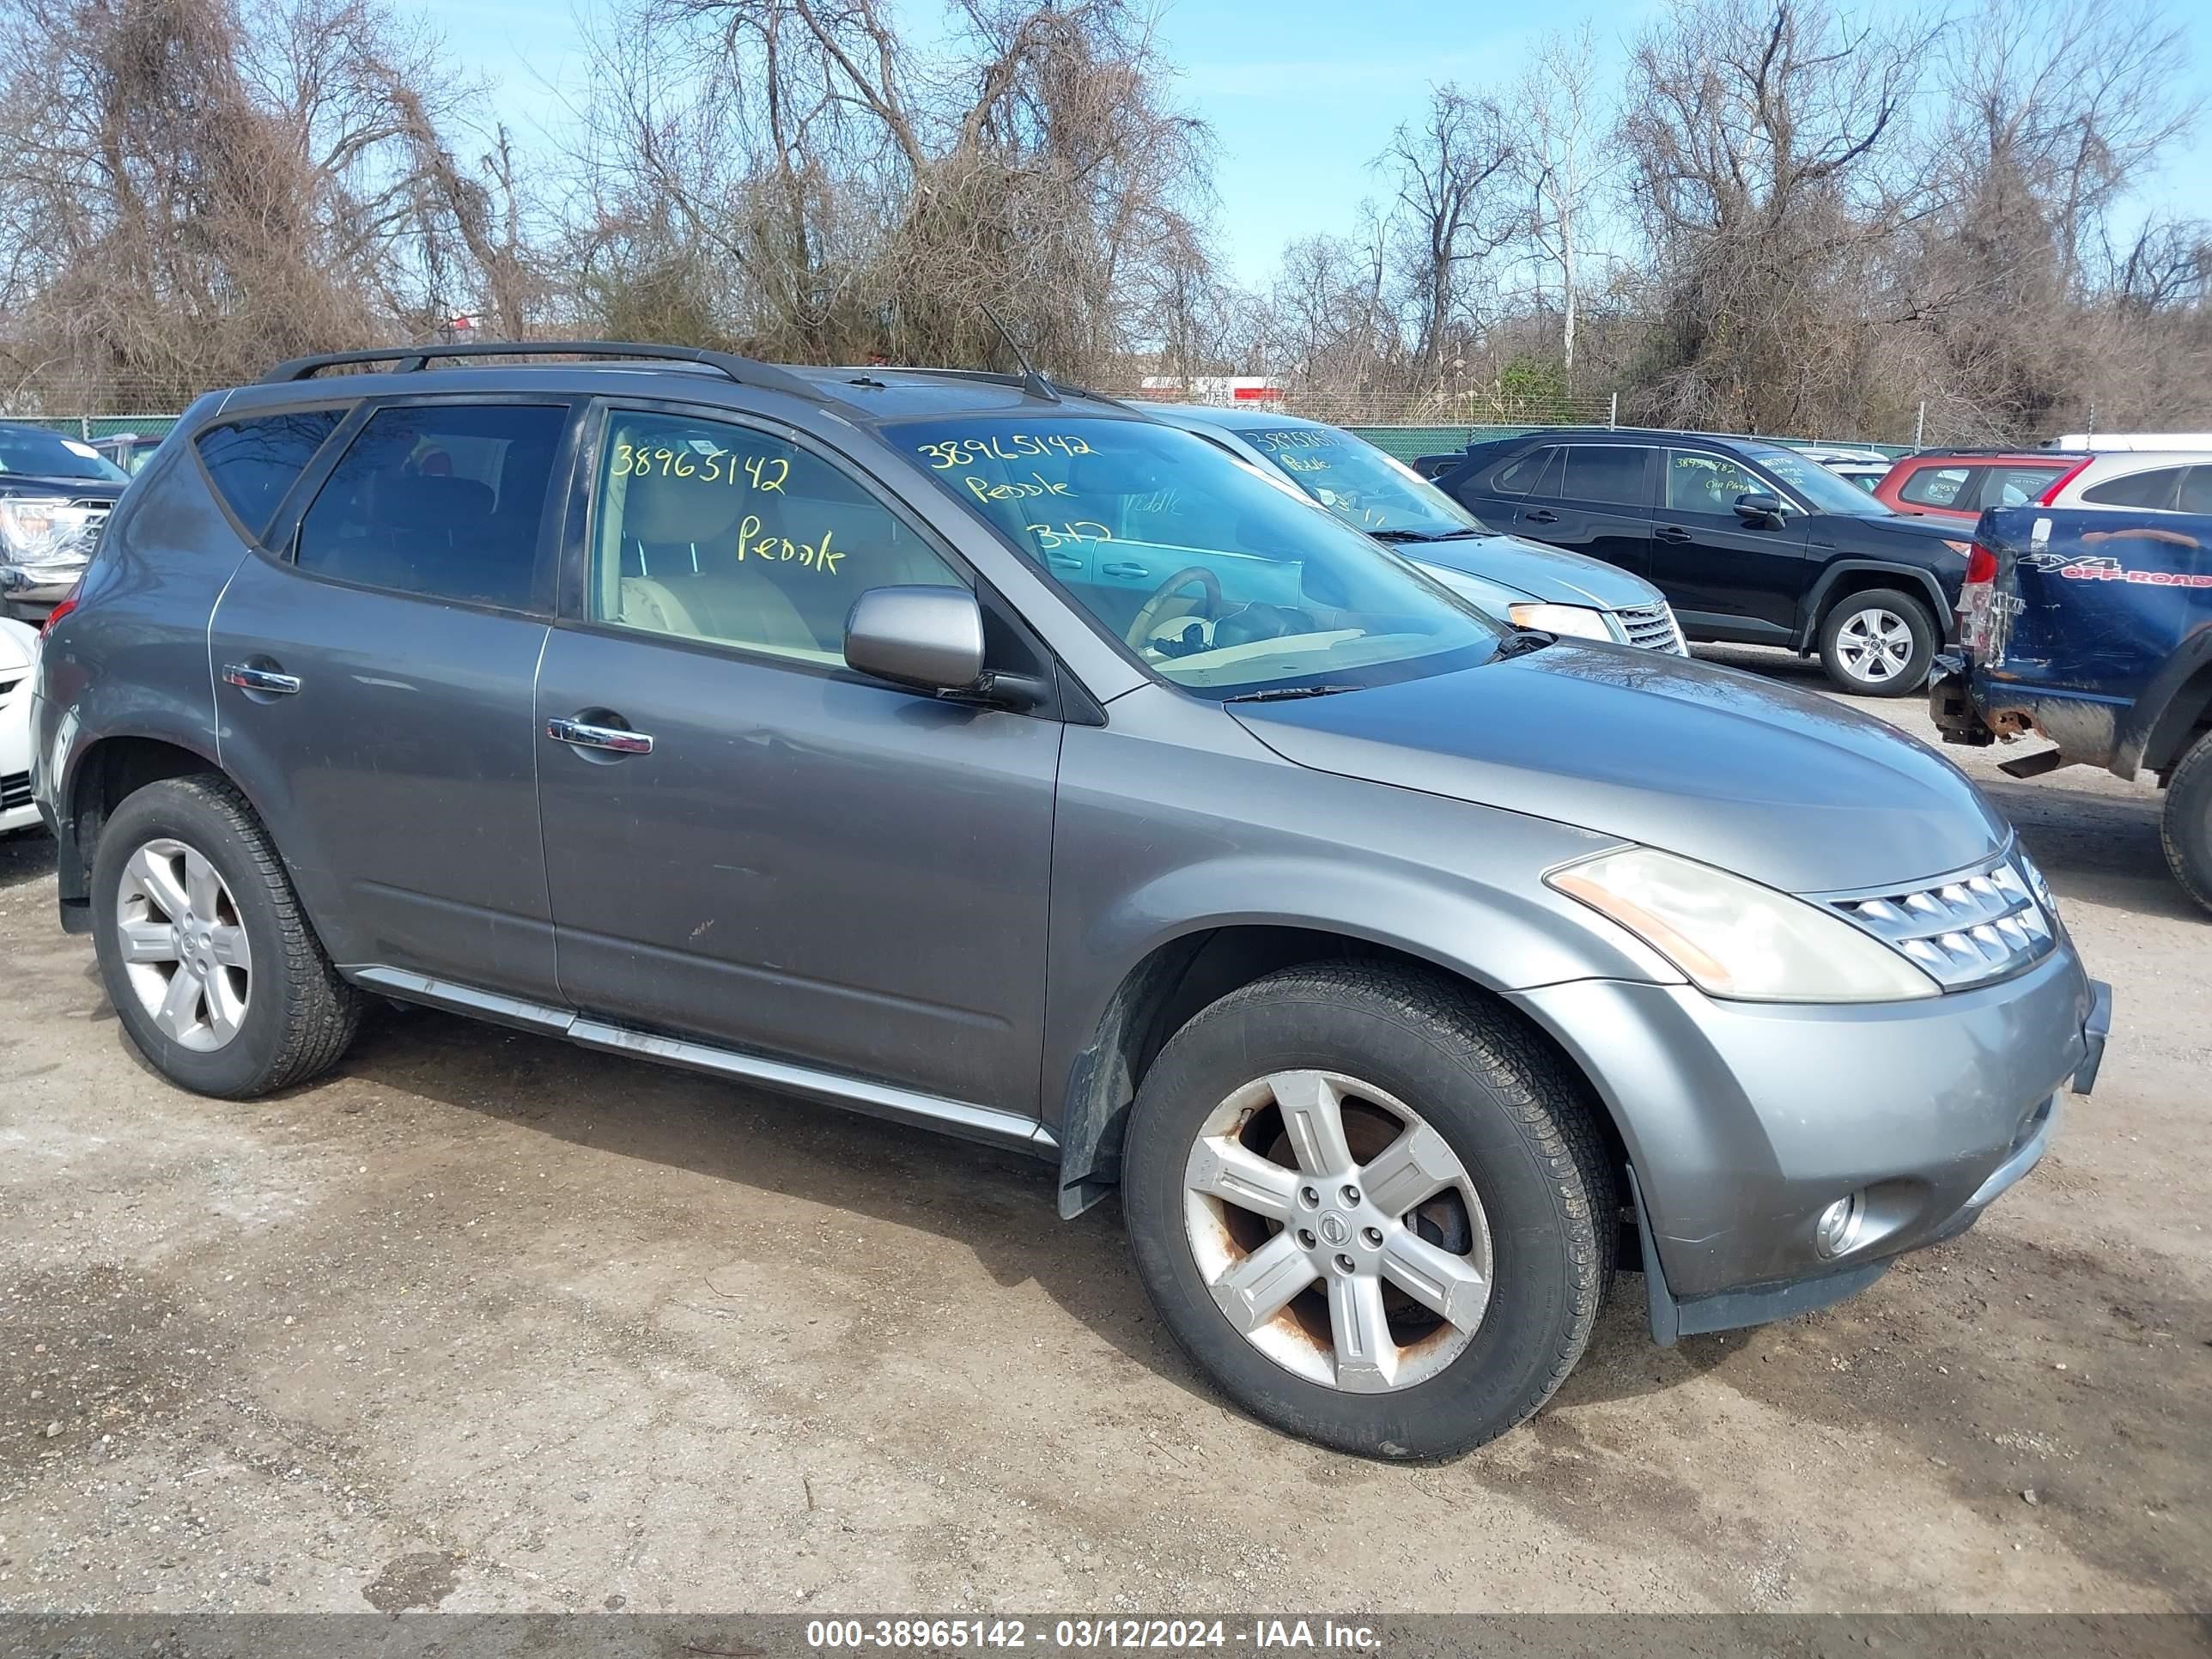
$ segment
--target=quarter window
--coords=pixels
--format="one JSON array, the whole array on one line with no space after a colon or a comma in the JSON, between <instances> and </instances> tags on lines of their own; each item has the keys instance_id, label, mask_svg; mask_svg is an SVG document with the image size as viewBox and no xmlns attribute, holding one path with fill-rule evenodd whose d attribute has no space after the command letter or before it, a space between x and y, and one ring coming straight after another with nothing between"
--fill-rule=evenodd
<instances>
[{"instance_id":1,"label":"quarter window","mask_svg":"<svg viewBox=\"0 0 2212 1659\"><path fill-rule=\"evenodd\" d=\"M662 635L704 640L842 665L844 621L861 592L886 585L965 586L957 573L907 524L836 467L808 451L748 428L708 419L618 411L611 417L600 469L598 518L592 538L592 612L593 619Z\"/></svg>"},{"instance_id":2,"label":"quarter window","mask_svg":"<svg viewBox=\"0 0 2212 1659\"><path fill-rule=\"evenodd\" d=\"M195 440L200 458L218 493L249 536L262 536L284 495L342 420L343 410L313 410L238 419L210 428Z\"/></svg>"},{"instance_id":3,"label":"quarter window","mask_svg":"<svg viewBox=\"0 0 2212 1659\"><path fill-rule=\"evenodd\" d=\"M520 610L533 609L541 529L553 466L569 410L554 405L435 404L387 407L372 416L326 481L301 523L295 557L300 568L346 581L410 594Z\"/></svg>"},{"instance_id":4,"label":"quarter window","mask_svg":"<svg viewBox=\"0 0 2212 1659\"><path fill-rule=\"evenodd\" d=\"M1911 504L1945 508L1963 507L1973 498L1966 489L1973 470L1963 467L1929 468L1918 469L1909 477L1899 491L1899 499Z\"/></svg>"},{"instance_id":5,"label":"quarter window","mask_svg":"<svg viewBox=\"0 0 2212 1659\"><path fill-rule=\"evenodd\" d=\"M1671 510L1733 516L1737 498L1748 493L1774 494L1773 488L1731 459L1707 452L1668 451L1665 504Z\"/></svg>"}]
</instances>

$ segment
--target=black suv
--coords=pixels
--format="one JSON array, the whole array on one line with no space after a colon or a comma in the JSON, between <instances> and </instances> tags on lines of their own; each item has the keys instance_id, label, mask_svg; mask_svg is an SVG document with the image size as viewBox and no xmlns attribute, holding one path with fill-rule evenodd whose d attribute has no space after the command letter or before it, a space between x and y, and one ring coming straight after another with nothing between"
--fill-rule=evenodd
<instances>
[{"instance_id":1,"label":"black suv","mask_svg":"<svg viewBox=\"0 0 2212 1659\"><path fill-rule=\"evenodd\" d=\"M0 421L0 616L34 623L42 621L81 575L130 476L96 453L92 446L38 426Z\"/></svg>"},{"instance_id":2,"label":"black suv","mask_svg":"<svg viewBox=\"0 0 2212 1659\"><path fill-rule=\"evenodd\" d=\"M1688 638L1786 646L1803 654L1817 649L1829 677L1844 690L1868 696L1905 696L1923 684L1940 643L1954 635L1953 613L1971 544L1956 527L1899 514L1800 453L1765 441L1656 430L1574 428L1541 431L1474 447L1437 477L1437 483L1494 528L1595 556L1644 576L1664 592Z\"/></svg>"}]
</instances>

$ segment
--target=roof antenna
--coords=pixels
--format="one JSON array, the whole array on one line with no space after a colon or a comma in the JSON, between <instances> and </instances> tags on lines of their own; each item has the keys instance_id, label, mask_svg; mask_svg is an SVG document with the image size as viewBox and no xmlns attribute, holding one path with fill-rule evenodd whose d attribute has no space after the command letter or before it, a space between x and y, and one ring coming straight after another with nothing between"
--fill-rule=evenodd
<instances>
[{"instance_id":1,"label":"roof antenna","mask_svg":"<svg viewBox=\"0 0 2212 1659\"><path fill-rule=\"evenodd\" d=\"M1018 343L993 308L986 302L978 301L978 304L1016 358L1023 372L1023 385L1025 392L1043 400L1056 404L1062 400L1049 381L1036 370Z\"/></svg>"}]
</instances>

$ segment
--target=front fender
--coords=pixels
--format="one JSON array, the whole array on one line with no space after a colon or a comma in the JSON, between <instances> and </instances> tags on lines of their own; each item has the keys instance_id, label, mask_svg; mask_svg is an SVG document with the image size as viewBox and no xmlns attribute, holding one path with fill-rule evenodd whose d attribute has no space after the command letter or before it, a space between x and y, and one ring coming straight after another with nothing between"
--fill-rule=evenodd
<instances>
[{"instance_id":1,"label":"front fender","mask_svg":"<svg viewBox=\"0 0 2212 1659\"><path fill-rule=\"evenodd\" d=\"M1843 579L1859 574L1876 574L1897 586L1921 594L1931 606L1942 641L1956 640L1955 618L1951 599L1933 573L1916 567L1865 558L1840 558L1826 565L1801 605L1796 628L1791 641L1792 649L1806 650L1817 636L1822 615L1831 595Z\"/></svg>"},{"instance_id":2,"label":"front fender","mask_svg":"<svg viewBox=\"0 0 2212 1659\"><path fill-rule=\"evenodd\" d=\"M1478 988L1501 994L1581 978L1680 984L1681 975L1638 940L1543 884L1546 871L1621 844L1618 838L1540 818L1298 767L1250 739L1224 714L1219 749L1154 741L1115 703L1109 726L1067 731L1054 841L1048 995L1041 1080L1042 1116L1063 1145L1063 1175L1074 1183L1111 1175L1094 1155L1112 1146L1134 1087L1133 1064L1146 1047L1146 1015L1176 992L1194 942L1235 929L1266 930L1290 950L1313 934L1316 956L1347 942L1422 960Z\"/></svg>"}]
</instances>

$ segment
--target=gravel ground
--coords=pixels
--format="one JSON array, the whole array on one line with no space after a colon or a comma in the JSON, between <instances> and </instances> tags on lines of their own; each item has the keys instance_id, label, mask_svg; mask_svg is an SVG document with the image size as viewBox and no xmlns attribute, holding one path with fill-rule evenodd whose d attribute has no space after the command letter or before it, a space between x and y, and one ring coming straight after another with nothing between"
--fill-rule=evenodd
<instances>
[{"instance_id":1,"label":"gravel ground","mask_svg":"<svg viewBox=\"0 0 2212 1659\"><path fill-rule=\"evenodd\" d=\"M1856 1301L1793 1323L1652 1349L1642 1328L1639 1279L1621 1279L1587 1359L1547 1413L1493 1446L1445 1467L1382 1468L1288 1441L1224 1409L1158 1328L1130 1273L1114 1206L1061 1224L1041 1169L993 1152L423 1012L379 1019L336 1076L280 1100L233 1105L186 1097L155 1079L122 1039L82 941L55 927L50 843L33 836L0 843L0 1612L994 1609L2181 1610L2203 1608L2212 1587L2212 1167L2204 1125L2212 1054L2212 924L2187 908L2160 860L2153 792L2080 769L2019 784L1955 750L2021 826L2118 1008L2105 1075L2037 1173L1964 1238L1911 1259ZM1765 653L1712 652L1810 684L1803 665ZM1918 704L1869 706L1929 736Z\"/></svg>"}]
</instances>

